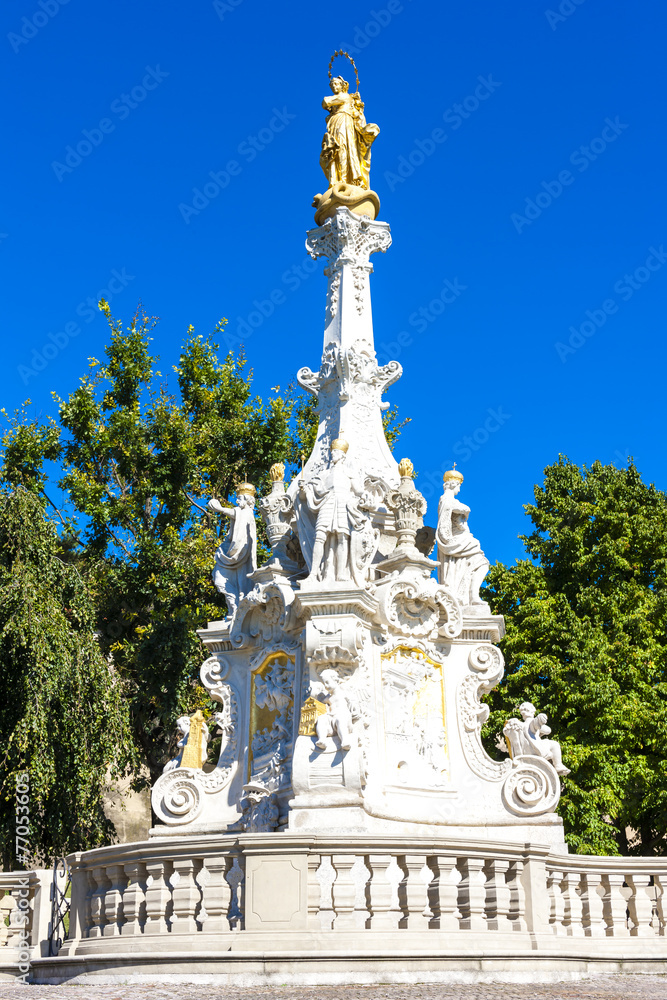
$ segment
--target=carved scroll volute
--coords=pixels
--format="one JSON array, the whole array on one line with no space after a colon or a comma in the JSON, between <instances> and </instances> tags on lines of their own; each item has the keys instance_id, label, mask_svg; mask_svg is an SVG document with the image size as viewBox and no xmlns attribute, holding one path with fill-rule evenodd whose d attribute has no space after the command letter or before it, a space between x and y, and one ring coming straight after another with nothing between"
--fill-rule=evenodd
<instances>
[{"instance_id":1,"label":"carved scroll volute","mask_svg":"<svg viewBox=\"0 0 667 1000\"><path fill-rule=\"evenodd\" d=\"M482 745L480 732L489 715L489 707L481 702L480 695L493 689L502 678L504 671L504 662L501 651L497 647L490 644L483 644L474 647L469 653L468 662L470 671L459 684L457 714L458 714L462 745L467 762L472 771L481 778L492 781L499 781L506 777L511 767L511 761L496 762L492 759Z\"/></svg>"}]
</instances>

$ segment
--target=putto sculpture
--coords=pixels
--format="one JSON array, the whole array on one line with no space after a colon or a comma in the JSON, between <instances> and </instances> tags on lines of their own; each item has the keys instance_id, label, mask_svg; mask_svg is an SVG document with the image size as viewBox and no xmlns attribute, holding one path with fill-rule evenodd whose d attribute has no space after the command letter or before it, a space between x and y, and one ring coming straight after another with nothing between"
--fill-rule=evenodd
<instances>
[{"instance_id":1,"label":"putto sculpture","mask_svg":"<svg viewBox=\"0 0 667 1000\"><path fill-rule=\"evenodd\" d=\"M559 775L564 776L571 772L563 763L561 745L555 740L546 738L552 733L547 723L547 716L543 713L536 714L536 707L531 702L524 702L518 707L522 722L515 718L509 719L502 730L506 740L499 739L497 745L501 751L510 753L513 758L522 755L535 755L549 761Z\"/></svg>"},{"instance_id":2,"label":"putto sculpture","mask_svg":"<svg viewBox=\"0 0 667 1000\"><path fill-rule=\"evenodd\" d=\"M216 551L213 578L216 588L225 596L229 617L233 615L240 601L255 586L249 575L257 569L256 546L257 542L254 512L256 490L252 484L244 482L236 487L236 507L224 507L214 498L209 501L209 506L217 512L229 518L228 530L224 540Z\"/></svg>"}]
</instances>

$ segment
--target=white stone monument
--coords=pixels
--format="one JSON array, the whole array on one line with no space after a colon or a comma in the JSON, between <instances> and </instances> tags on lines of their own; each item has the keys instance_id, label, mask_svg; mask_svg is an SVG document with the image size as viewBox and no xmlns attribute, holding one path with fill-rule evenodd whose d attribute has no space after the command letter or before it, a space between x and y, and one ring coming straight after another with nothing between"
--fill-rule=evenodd
<instances>
[{"instance_id":1,"label":"white stone monument","mask_svg":"<svg viewBox=\"0 0 667 1000\"><path fill-rule=\"evenodd\" d=\"M320 369L300 369L299 382L317 397L319 424L316 444L302 471L287 485L280 462L270 468L271 490L258 499L251 483L238 484L235 507L210 506L231 521L215 557L214 581L226 598L228 614L199 633L208 652L200 677L219 711L176 720L178 752L154 785L151 799L159 822L146 842L106 846L69 856L72 880L68 935L57 955L47 955L38 880L10 872L4 888L32 896L32 974L37 982L171 982L231 985L534 981L607 971L667 972L667 858L568 856L556 807L567 768L543 713L526 701L497 735L500 760L488 755L479 737L489 709L480 699L503 678L502 621L479 596L489 562L468 526L469 508L457 498L464 478L455 468L446 473L438 510L428 511L407 459L395 462L382 431L383 392L402 374L397 362L379 366L374 349L370 291L371 255L390 246L389 227L375 219L380 201L367 187L371 145L379 130L365 121L360 94L333 77L321 163L331 187L315 199L317 227L306 236L309 253L326 261L327 309ZM265 566L256 563L255 500L273 552ZM10 917L9 941L18 941L17 917ZM218 760L206 759L220 736Z\"/></svg>"},{"instance_id":2,"label":"white stone monument","mask_svg":"<svg viewBox=\"0 0 667 1000\"><path fill-rule=\"evenodd\" d=\"M375 353L370 291L371 254L388 251L391 240L388 224L375 220L367 198L356 211L336 201L340 181L317 204L327 204L327 218L306 236L310 256L323 259L328 280L326 318L319 369L300 368L297 380L317 398L319 422L316 444L302 471L286 486L283 465L271 468L272 492L257 501L273 551L268 564L255 569L254 486L240 484L235 508L213 507L232 519L228 535L216 556L215 583L228 599L229 615L199 633L209 653L200 680L221 708L214 721L222 732L220 757L212 768L173 767L158 779L153 790L153 807L162 824L152 831L156 836L260 830L469 837L564 847L562 822L555 812L563 769L557 742L541 739L545 720L508 738L509 759L492 760L479 736L489 710L479 698L503 677L503 657L496 644L505 627L478 595L489 564L468 526L469 508L456 498L464 478L455 468L446 473L434 531L422 532L428 505L415 486L409 460L397 463L386 442L382 426L383 393L402 373L397 361L380 366ZM437 562L415 544L436 534ZM346 124L337 120L337 143Z\"/></svg>"}]
</instances>

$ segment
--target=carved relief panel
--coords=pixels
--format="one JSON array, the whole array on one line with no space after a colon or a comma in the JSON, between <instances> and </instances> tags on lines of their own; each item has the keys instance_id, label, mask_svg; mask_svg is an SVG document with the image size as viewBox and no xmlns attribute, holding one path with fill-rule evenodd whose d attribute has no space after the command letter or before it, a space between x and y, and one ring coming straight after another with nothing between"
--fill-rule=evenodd
<instances>
[{"instance_id":1,"label":"carved relief panel","mask_svg":"<svg viewBox=\"0 0 667 1000\"><path fill-rule=\"evenodd\" d=\"M420 648L402 645L382 654L382 672L387 784L416 788L441 788L449 783L449 762L446 723L445 694L441 664L431 658Z\"/></svg>"}]
</instances>

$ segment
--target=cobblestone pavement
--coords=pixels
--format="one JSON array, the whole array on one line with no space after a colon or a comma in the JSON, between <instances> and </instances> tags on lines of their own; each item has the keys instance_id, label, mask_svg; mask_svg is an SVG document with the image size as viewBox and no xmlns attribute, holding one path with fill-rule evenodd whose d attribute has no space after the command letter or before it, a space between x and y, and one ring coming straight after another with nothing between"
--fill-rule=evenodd
<instances>
[{"instance_id":1,"label":"cobblestone pavement","mask_svg":"<svg viewBox=\"0 0 667 1000\"><path fill-rule=\"evenodd\" d=\"M187 985L99 985L25 986L21 984L0 983L0 1000L187 1000L253 1000L257 997L267 1000L667 1000L667 976L631 975L596 977L546 985L527 984L523 985L507 984L446 985L316 986L234 987Z\"/></svg>"}]
</instances>

